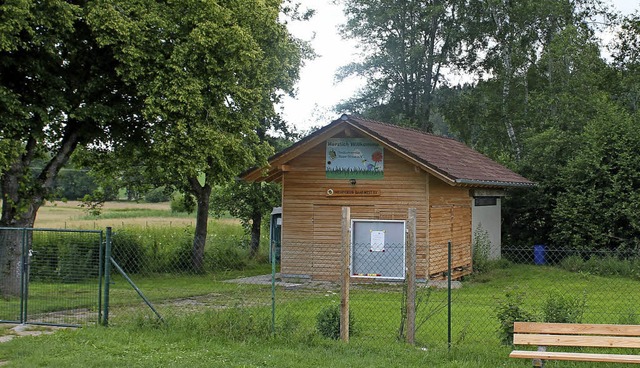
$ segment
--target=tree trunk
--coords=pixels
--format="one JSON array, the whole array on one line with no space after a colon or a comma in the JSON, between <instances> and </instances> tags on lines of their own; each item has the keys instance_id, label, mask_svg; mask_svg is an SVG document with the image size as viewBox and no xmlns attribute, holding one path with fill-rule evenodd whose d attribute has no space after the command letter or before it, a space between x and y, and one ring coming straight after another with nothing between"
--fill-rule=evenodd
<instances>
[{"instance_id":1,"label":"tree trunk","mask_svg":"<svg viewBox=\"0 0 640 368\"><path fill-rule=\"evenodd\" d=\"M204 254L206 242L208 227L209 205L212 187L207 183L201 185L196 178L188 178L193 192L196 198L197 205L196 214L196 223L191 260L194 273L205 273L204 260Z\"/></svg>"},{"instance_id":2,"label":"tree trunk","mask_svg":"<svg viewBox=\"0 0 640 368\"><path fill-rule=\"evenodd\" d=\"M16 296L20 296L21 292L22 256L22 236L23 232L17 229L0 230L0 295L4 297Z\"/></svg>"},{"instance_id":3,"label":"tree trunk","mask_svg":"<svg viewBox=\"0 0 640 368\"><path fill-rule=\"evenodd\" d=\"M257 254L259 249L262 219L262 214L258 212L254 212L252 216L251 234L250 249L250 258L254 258Z\"/></svg>"}]
</instances>

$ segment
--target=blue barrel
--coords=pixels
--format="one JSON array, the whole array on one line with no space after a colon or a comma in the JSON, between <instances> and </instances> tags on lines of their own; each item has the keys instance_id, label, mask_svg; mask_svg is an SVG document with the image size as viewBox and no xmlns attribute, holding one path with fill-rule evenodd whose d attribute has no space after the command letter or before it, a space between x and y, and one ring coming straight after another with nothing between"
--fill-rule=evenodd
<instances>
[{"instance_id":1,"label":"blue barrel","mask_svg":"<svg viewBox=\"0 0 640 368\"><path fill-rule=\"evenodd\" d=\"M545 263L545 255L546 249L544 245L534 245L534 264L537 265L544 265Z\"/></svg>"}]
</instances>

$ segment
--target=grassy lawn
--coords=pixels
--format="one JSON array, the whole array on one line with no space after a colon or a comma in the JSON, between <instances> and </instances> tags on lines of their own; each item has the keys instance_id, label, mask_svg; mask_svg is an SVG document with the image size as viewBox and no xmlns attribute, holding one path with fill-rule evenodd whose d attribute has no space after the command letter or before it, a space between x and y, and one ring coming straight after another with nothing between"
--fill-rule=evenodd
<instances>
[{"instance_id":1,"label":"grassy lawn","mask_svg":"<svg viewBox=\"0 0 640 368\"><path fill-rule=\"evenodd\" d=\"M531 362L506 358L511 348L499 344L496 332L495 306L507 288L517 286L525 291L526 307L535 311L550 290L586 294L588 308L583 322L614 322L638 304L639 282L618 278L608 278L572 273L549 267L514 265L464 283L462 288L453 291L453 345L450 352L447 347L446 309L439 309L418 331L416 348L397 342L401 291L399 286L369 286L352 289L351 305L358 331L349 345L321 338L315 331L315 317L327 305L339 302L339 291L328 288L277 289L276 337L271 336L270 286L225 283L225 279L267 272L264 268L204 276L194 275L146 277L137 279L138 286L165 312L166 324L158 324L119 277L112 287L113 317L110 329L92 326L34 338L20 338L0 345L0 360L10 361L10 366L23 367L42 366L97 367L128 366L137 367L220 366L243 367L384 367L407 366L450 367L529 367ZM430 300L418 315L418 320L446 299L446 290L425 291L420 292ZM186 298L193 301L204 295L213 296L188 310L159 301ZM583 366L576 363L549 363L547 367L564 367Z\"/></svg>"}]
</instances>

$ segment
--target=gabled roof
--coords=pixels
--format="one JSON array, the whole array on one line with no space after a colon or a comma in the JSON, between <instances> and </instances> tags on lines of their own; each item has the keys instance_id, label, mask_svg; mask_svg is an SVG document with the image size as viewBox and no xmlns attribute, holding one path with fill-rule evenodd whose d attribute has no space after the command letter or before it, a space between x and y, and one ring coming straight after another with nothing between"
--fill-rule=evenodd
<instances>
[{"instance_id":1,"label":"gabled roof","mask_svg":"<svg viewBox=\"0 0 640 368\"><path fill-rule=\"evenodd\" d=\"M250 181L273 181L279 179L289 161L329 138L345 130L357 131L363 136L370 138L429 173L454 186L492 187L497 188L534 186L534 183L456 140L406 128L349 115L343 116L284 150L269 158L269 168L251 168L240 175L242 179Z\"/></svg>"}]
</instances>

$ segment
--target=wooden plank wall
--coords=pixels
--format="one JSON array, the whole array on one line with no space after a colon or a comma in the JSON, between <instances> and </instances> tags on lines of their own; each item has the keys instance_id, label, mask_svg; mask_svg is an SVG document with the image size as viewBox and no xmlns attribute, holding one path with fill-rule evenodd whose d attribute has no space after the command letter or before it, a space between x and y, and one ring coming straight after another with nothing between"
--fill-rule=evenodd
<instances>
[{"instance_id":1,"label":"wooden plank wall","mask_svg":"<svg viewBox=\"0 0 640 368\"><path fill-rule=\"evenodd\" d=\"M430 279L441 279L446 277L448 259L447 255L448 241L452 241L452 260L453 276L457 278L471 272L471 245L472 223L471 198L468 188L453 187L439 180L430 180L429 235L429 267L428 274Z\"/></svg>"},{"instance_id":2,"label":"wooden plank wall","mask_svg":"<svg viewBox=\"0 0 640 368\"><path fill-rule=\"evenodd\" d=\"M444 223L436 216L428 215L430 208L439 213L442 205L460 206L454 210L455 219L454 238L456 242L471 241L471 213L469 191L452 187L418 169L411 163L385 149L384 156L384 178L380 180L370 180L358 179L355 188L380 190L381 195L373 197L327 197L326 192L328 188L352 188L348 179L327 179L325 172L325 144L324 142L287 163L287 169L282 178L283 194L282 258L281 273L291 275L308 275L317 280L337 280L340 272L341 206L350 206L354 219L406 220L408 208L414 207L417 211L417 262L418 278L424 278L435 272L429 264L440 258L428 255L428 243L432 236L438 245L451 236L442 229L451 229L450 214ZM429 231L428 218L437 226ZM436 190L428 193L426 188L435 186ZM463 234L466 225L468 234Z\"/></svg>"}]
</instances>

